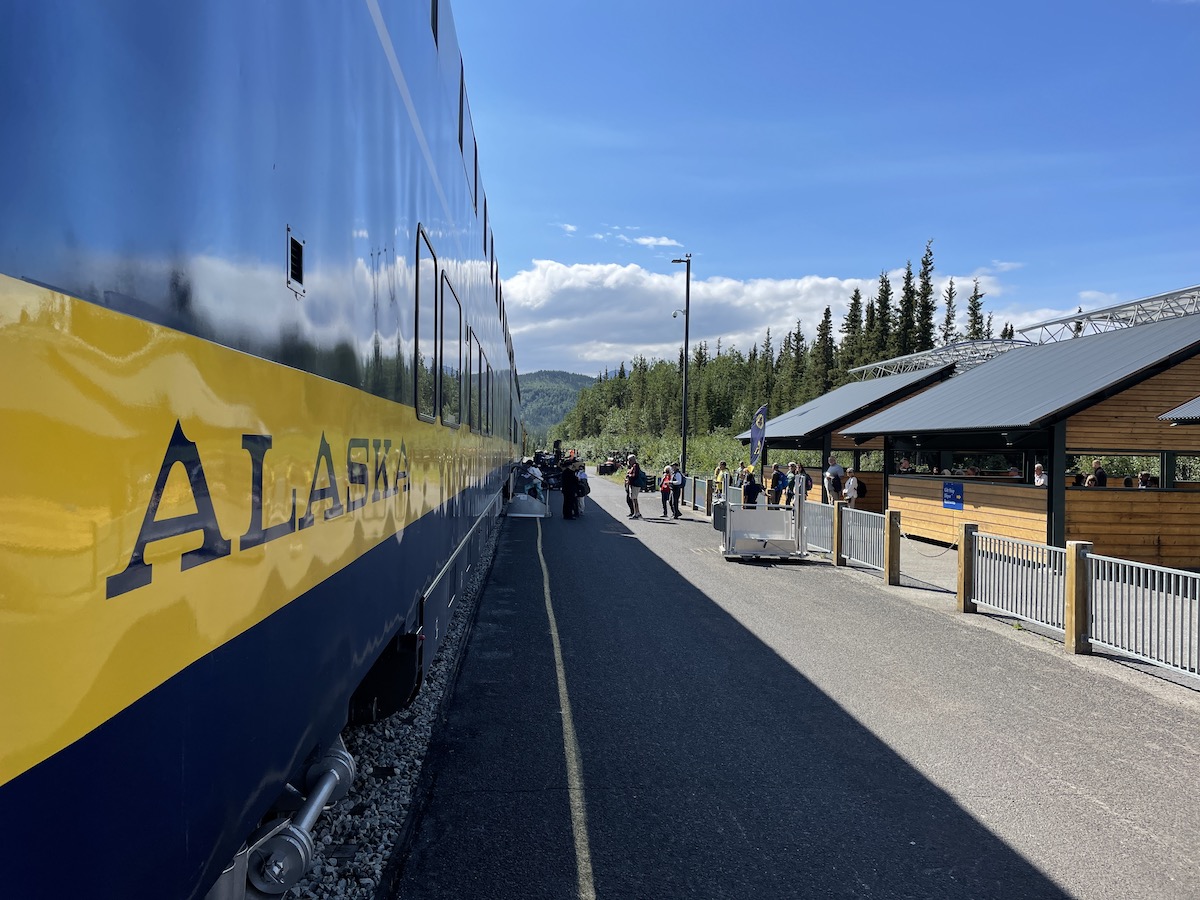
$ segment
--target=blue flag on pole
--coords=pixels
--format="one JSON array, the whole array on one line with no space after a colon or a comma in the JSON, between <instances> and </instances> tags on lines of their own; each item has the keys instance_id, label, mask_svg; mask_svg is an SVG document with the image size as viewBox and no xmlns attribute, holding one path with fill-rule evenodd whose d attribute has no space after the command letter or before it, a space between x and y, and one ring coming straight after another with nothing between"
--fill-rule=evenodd
<instances>
[{"instance_id":1,"label":"blue flag on pole","mask_svg":"<svg viewBox=\"0 0 1200 900\"><path fill-rule=\"evenodd\" d=\"M752 422L750 446L750 466L757 470L759 461L761 457L765 439L765 428L767 417L767 405L763 405L757 411Z\"/></svg>"}]
</instances>

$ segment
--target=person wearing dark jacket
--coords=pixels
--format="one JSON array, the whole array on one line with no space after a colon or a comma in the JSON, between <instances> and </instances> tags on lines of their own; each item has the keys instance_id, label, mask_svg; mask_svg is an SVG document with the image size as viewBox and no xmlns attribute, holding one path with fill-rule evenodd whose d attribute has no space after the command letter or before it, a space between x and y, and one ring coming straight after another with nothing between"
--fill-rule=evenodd
<instances>
[{"instance_id":1,"label":"person wearing dark jacket","mask_svg":"<svg viewBox=\"0 0 1200 900\"><path fill-rule=\"evenodd\" d=\"M757 504L759 495L763 492L763 488L756 479L752 470L747 473L745 482L742 487L743 503L744 506Z\"/></svg>"},{"instance_id":2,"label":"person wearing dark jacket","mask_svg":"<svg viewBox=\"0 0 1200 900\"><path fill-rule=\"evenodd\" d=\"M576 519L576 500L579 492L578 487L578 479L573 466L568 465L563 468L561 475L561 490L563 498L563 519Z\"/></svg>"}]
</instances>

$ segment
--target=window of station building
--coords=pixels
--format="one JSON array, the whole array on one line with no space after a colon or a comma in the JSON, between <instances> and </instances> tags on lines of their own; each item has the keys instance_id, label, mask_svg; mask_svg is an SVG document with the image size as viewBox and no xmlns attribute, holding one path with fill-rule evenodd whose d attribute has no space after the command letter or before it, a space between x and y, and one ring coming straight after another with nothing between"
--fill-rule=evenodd
<instances>
[{"instance_id":1,"label":"window of station building","mask_svg":"<svg viewBox=\"0 0 1200 900\"><path fill-rule=\"evenodd\" d=\"M462 343L461 304L447 276L443 273L442 280L441 333L440 354L441 365L440 374L441 419L443 425L456 426L460 423L461 411L461 365Z\"/></svg>"},{"instance_id":2,"label":"window of station building","mask_svg":"<svg viewBox=\"0 0 1200 900\"><path fill-rule=\"evenodd\" d=\"M419 416L432 422L437 412L436 404L437 288L437 261L424 230L419 228L417 244L416 323L415 406Z\"/></svg>"},{"instance_id":3,"label":"window of station building","mask_svg":"<svg viewBox=\"0 0 1200 900\"><path fill-rule=\"evenodd\" d=\"M1162 457L1158 454L1110 452L1067 455L1067 486L1087 486L1087 476L1094 473L1094 461L1098 459L1106 475L1106 488L1138 488L1141 473L1145 472L1149 487L1163 487L1163 470Z\"/></svg>"},{"instance_id":4,"label":"window of station building","mask_svg":"<svg viewBox=\"0 0 1200 900\"><path fill-rule=\"evenodd\" d=\"M1015 468L1018 478L1024 471L1024 453L1019 451L984 451L957 452L942 455L943 477L948 467L952 476L976 477L984 479L1012 479L1014 476L1011 470Z\"/></svg>"},{"instance_id":5,"label":"window of station building","mask_svg":"<svg viewBox=\"0 0 1200 900\"><path fill-rule=\"evenodd\" d=\"M1174 486L1181 489L1192 490L1200 490L1200 455L1194 454L1176 454L1174 461Z\"/></svg>"}]
</instances>

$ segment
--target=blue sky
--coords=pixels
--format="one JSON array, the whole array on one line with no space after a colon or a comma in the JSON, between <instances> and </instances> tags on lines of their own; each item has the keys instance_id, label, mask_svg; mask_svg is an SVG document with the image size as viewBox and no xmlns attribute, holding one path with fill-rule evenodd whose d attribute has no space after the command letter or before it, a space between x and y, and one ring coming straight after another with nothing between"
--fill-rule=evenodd
<instances>
[{"instance_id":1,"label":"blue sky","mask_svg":"<svg viewBox=\"0 0 1200 900\"><path fill-rule=\"evenodd\" d=\"M939 292L953 275L963 313L973 278L980 278L997 331L1005 321L1020 327L1082 307L1091 309L1200 284L1200 0L1008 0L1004 3L764 0L741 3L665 0L452 0L519 370L560 369L593 375L639 354L674 359L682 342L683 269L669 260L692 252L691 340L742 348L801 324L810 340L827 304L838 324L854 286L872 298L883 270L898 276L932 238Z\"/></svg>"}]
</instances>

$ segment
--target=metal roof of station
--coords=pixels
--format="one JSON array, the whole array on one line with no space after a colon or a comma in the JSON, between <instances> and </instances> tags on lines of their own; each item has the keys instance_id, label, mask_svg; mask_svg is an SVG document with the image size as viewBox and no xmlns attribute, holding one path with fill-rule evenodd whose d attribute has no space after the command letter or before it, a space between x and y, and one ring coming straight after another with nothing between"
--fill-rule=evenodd
<instances>
[{"instance_id":1,"label":"metal roof of station","mask_svg":"<svg viewBox=\"0 0 1200 900\"><path fill-rule=\"evenodd\" d=\"M975 368L845 429L842 433L860 438L880 434L999 430L1041 428L1128 387L1166 367L1200 353L1200 315L1189 315L1067 340L1015 348Z\"/></svg>"},{"instance_id":2,"label":"metal roof of station","mask_svg":"<svg viewBox=\"0 0 1200 900\"><path fill-rule=\"evenodd\" d=\"M907 373L880 377L849 383L768 421L765 427L766 442L768 447L817 442L828 432L877 408L949 376L953 364L945 363L939 366L924 368ZM740 441L749 442L750 430L737 436Z\"/></svg>"},{"instance_id":3,"label":"metal roof of station","mask_svg":"<svg viewBox=\"0 0 1200 900\"><path fill-rule=\"evenodd\" d=\"M1159 416L1158 419L1176 424L1200 424L1200 396Z\"/></svg>"}]
</instances>

